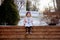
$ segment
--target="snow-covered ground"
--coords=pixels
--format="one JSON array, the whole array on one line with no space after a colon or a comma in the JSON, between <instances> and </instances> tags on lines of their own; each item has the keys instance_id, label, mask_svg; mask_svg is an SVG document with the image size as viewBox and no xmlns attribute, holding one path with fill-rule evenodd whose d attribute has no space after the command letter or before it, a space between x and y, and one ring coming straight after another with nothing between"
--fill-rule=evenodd
<instances>
[{"instance_id":1,"label":"snow-covered ground","mask_svg":"<svg viewBox=\"0 0 60 40\"><path fill-rule=\"evenodd\" d=\"M38 14L40 13L36 11L30 11L33 19L33 25L36 26L43 26L47 25L45 21L42 21L40 16L44 16L42 14ZM20 15L21 17L19 22L18 25L19 26L23 26L24 24L24 18L27 11L23 11L23 13L21 10Z\"/></svg>"}]
</instances>

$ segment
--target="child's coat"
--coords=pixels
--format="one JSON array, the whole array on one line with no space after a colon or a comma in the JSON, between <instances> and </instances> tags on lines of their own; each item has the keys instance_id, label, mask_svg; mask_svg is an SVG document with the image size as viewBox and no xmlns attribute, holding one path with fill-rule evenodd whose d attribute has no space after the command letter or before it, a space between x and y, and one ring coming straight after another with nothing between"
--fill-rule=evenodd
<instances>
[{"instance_id":1,"label":"child's coat","mask_svg":"<svg viewBox=\"0 0 60 40\"><path fill-rule=\"evenodd\" d=\"M33 21L32 17L25 17L24 20L24 26L27 27L33 26Z\"/></svg>"}]
</instances>

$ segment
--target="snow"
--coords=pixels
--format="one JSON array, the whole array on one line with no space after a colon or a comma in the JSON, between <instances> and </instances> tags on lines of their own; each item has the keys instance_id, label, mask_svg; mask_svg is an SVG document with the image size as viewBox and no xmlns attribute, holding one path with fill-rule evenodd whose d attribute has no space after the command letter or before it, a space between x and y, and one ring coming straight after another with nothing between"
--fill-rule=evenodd
<instances>
[{"instance_id":1,"label":"snow","mask_svg":"<svg viewBox=\"0 0 60 40\"><path fill-rule=\"evenodd\" d=\"M48 25L46 22L41 20L42 18L41 19L40 15L43 16L42 14L38 14L40 13L36 11L30 11L33 19L33 26L43 26ZM21 18L19 19L21 19L18 24L18 26L23 26L24 24L24 18L27 11L21 11L20 14ZM22 19L22 17L23 17L23 18Z\"/></svg>"}]
</instances>

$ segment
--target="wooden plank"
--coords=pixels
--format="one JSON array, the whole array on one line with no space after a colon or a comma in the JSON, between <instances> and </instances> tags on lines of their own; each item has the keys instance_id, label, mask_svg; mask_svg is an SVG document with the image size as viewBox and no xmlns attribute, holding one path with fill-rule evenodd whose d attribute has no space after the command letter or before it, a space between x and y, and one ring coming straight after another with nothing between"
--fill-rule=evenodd
<instances>
[{"instance_id":1,"label":"wooden plank","mask_svg":"<svg viewBox=\"0 0 60 40\"><path fill-rule=\"evenodd\" d=\"M8 39L10 38L4 38L0 39L1 40L60 40L60 39L39 39L41 38L37 39L33 38L32 39L26 38L23 39L19 38L18 39L14 38Z\"/></svg>"},{"instance_id":2,"label":"wooden plank","mask_svg":"<svg viewBox=\"0 0 60 40\"><path fill-rule=\"evenodd\" d=\"M4 32L0 32L0 35L17 35L26 34L26 32L22 31L15 31L17 32L13 31L2 31ZM34 32L34 31L30 33L36 35L36 34L43 35L41 34L50 35L60 35L60 32L54 32L56 31L52 32L42 32L36 31Z\"/></svg>"},{"instance_id":3,"label":"wooden plank","mask_svg":"<svg viewBox=\"0 0 60 40\"><path fill-rule=\"evenodd\" d=\"M60 35L29 35L25 37L30 38L41 38L44 39L42 38L49 39L55 39L53 38L59 39L60 37Z\"/></svg>"},{"instance_id":4,"label":"wooden plank","mask_svg":"<svg viewBox=\"0 0 60 40\"><path fill-rule=\"evenodd\" d=\"M0 35L0 38L25 38L25 35Z\"/></svg>"}]
</instances>

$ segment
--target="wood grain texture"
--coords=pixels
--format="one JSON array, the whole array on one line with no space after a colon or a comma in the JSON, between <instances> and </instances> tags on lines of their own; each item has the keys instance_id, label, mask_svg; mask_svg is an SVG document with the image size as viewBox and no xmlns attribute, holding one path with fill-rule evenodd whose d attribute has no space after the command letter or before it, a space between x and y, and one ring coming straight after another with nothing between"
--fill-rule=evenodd
<instances>
[{"instance_id":1,"label":"wood grain texture","mask_svg":"<svg viewBox=\"0 0 60 40\"><path fill-rule=\"evenodd\" d=\"M0 40L60 40L60 26L36 26L38 27L34 26L33 25L31 32L33 33L29 34L26 34L25 29L25 27L23 26L19 27L21 26L0 26Z\"/></svg>"}]
</instances>

